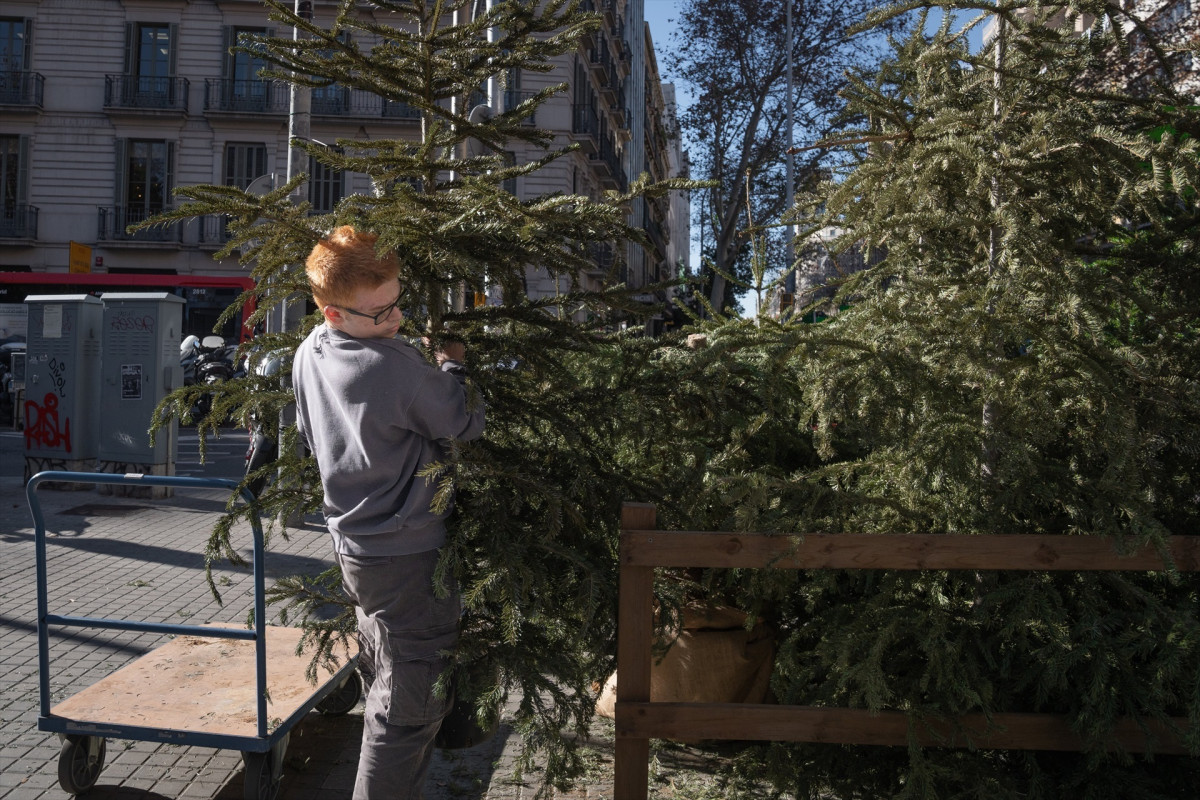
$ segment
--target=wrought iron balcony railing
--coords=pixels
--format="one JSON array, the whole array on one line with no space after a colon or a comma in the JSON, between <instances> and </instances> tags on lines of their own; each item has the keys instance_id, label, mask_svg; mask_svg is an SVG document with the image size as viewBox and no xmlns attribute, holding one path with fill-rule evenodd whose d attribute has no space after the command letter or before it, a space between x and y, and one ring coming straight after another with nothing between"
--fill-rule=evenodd
<instances>
[{"instance_id":1,"label":"wrought iron balcony railing","mask_svg":"<svg viewBox=\"0 0 1200 800\"><path fill-rule=\"evenodd\" d=\"M228 217L222 214L205 215L196 219L199 224L198 231L198 244L202 247L207 248L218 249L228 241L230 237L227 227Z\"/></svg>"},{"instance_id":2,"label":"wrought iron balcony railing","mask_svg":"<svg viewBox=\"0 0 1200 800\"><path fill-rule=\"evenodd\" d=\"M511 110L535 95L533 91L505 90L503 95L504 109ZM536 126L535 116L536 111L521 119L521 124L527 126Z\"/></svg>"},{"instance_id":3,"label":"wrought iron balcony railing","mask_svg":"<svg viewBox=\"0 0 1200 800\"><path fill-rule=\"evenodd\" d=\"M186 78L152 77L133 75L106 75L104 107L143 110L166 110L186 112L188 104L189 83Z\"/></svg>"},{"instance_id":4,"label":"wrought iron balcony railing","mask_svg":"<svg viewBox=\"0 0 1200 800\"><path fill-rule=\"evenodd\" d=\"M136 206L122 206L102 207L98 208L98 225L97 238L102 241L151 242L181 242L183 225L176 221L130 232L127 228L167 209L167 207L151 207L140 205Z\"/></svg>"},{"instance_id":5,"label":"wrought iron balcony railing","mask_svg":"<svg viewBox=\"0 0 1200 800\"><path fill-rule=\"evenodd\" d=\"M589 155L591 163L600 167L599 174L602 182L622 192L627 191L628 187L628 179L612 142L602 137L599 143L598 151Z\"/></svg>"},{"instance_id":6,"label":"wrought iron balcony railing","mask_svg":"<svg viewBox=\"0 0 1200 800\"><path fill-rule=\"evenodd\" d=\"M615 254L613 244L606 242L594 242L588 245L588 255L593 265L588 269L589 273L601 275L609 272L614 264Z\"/></svg>"},{"instance_id":7,"label":"wrought iron balcony railing","mask_svg":"<svg viewBox=\"0 0 1200 800\"><path fill-rule=\"evenodd\" d=\"M572 133L577 134L589 135L593 137L597 136L599 125L598 115L595 106L590 104L572 104Z\"/></svg>"},{"instance_id":8,"label":"wrought iron balcony railing","mask_svg":"<svg viewBox=\"0 0 1200 800\"><path fill-rule=\"evenodd\" d=\"M0 206L0 238L9 239L36 239L38 224L38 208L24 203Z\"/></svg>"},{"instance_id":9,"label":"wrought iron balcony railing","mask_svg":"<svg viewBox=\"0 0 1200 800\"><path fill-rule=\"evenodd\" d=\"M9 105L40 109L43 105L44 77L39 73L28 71L5 70L0 72L0 105Z\"/></svg>"},{"instance_id":10,"label":"wrought iron balcony railing","mask_svg":"<svg viewBox=\"0 0 1200 800\"><path fill-rule=\"evenodd\" d=\"M205 89L204 110L211 111L276 114L289 112L289 85L282 82L256 79L244 80L222 79L205 79Z\"/></svg>"},{"instance_id":11,"label":"wrought iron balcony railing","mask_svg":"<svg viewBox=\"0 0 1200 800\"><path fill-rule=\"evenodd\" d=\"M382 116L389 119L412 120L419 120L421 117L421 110L403 101L385 100L382 109Z\"/></svg>"}]
</instances>

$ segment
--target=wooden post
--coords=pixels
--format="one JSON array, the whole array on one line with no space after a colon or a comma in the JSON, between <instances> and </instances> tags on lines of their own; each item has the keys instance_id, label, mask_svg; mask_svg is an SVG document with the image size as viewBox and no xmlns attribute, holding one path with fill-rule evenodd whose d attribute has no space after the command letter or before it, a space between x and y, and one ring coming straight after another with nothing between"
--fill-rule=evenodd
<instances>
[{"instance_id":1,"label":"wooden post","mask_svg":"<svg viewBox=\"0 0 1200 800\"><path fill-rule=\"evenodd\" d=\"M615 741L614 794L621 800L646 800L648 793L649 737L622 737L620 730L623 719L630 712L622 706L628 703L645 703L650 701L651 646L653 631L653 567L627 564L625 536L628 530L655 531L657 510L653 504L626 503L622 505L619 582L618 633L618 659L615 716L618 730Z\"/></svg>"}]
</instances>

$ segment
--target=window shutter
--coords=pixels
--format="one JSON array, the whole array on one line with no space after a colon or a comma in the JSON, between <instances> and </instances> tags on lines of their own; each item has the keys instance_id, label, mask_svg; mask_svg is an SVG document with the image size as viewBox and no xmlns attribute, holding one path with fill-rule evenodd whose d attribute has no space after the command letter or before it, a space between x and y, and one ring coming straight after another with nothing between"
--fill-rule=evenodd
<instances>
[{"instance_id":1,"label":"window shutter","mask_svg":"<svg viewBox=\"0 0 1200 800\"><path fill-rule=\"evenodd\" d=\"M166 207L174 207L174 201L173 192L175 181L175 143L170 141L166 143L166 166L165 195L164 202Z\"/></svg>"},{"instance_id":2,"label":"window shutter","mask_svg":"<svg viewBox=\"0 0 1200 800\"><path fill-rule=\"evenodd\" d=\"M15 203L22 204L29 202L29 168L31 145L30 136L23 135L18 138L18 161Z\"/></svg>"},{"instance_id":3,"label":"window shutter","mask_svg":"<svg viewBox=\"0 0 1200 800\"><path fill-rule=\"evenodd\" d=\"M168 75L172 78L176 76L179 42L179 26L176 22L169 24L169 60Z\"/></svg>"},{"instance_id":4,"label":"window shutter","mask_svg":"<svg viewBox=\"0 0 1200 800\"><path fill-rule=\"evenodd\" d=\"M228 79L234 78L232 64L233 66L234 54L230 51L234 43L234 29L230 26L222 26L222 59L221 66L223 78Z\"/></svg>"},{"instance_id":5,"label":"window shutter","mask_svg":"<svg viewBox=\"0 0 1200 800\"><path fill-rule=\"evenodd\" d=\"M124 74L130 76L134 74L136 70L137 56L137 25L134 23L126 23L125 28L125 51Z\"/></svg>"},{"instance_id":6,"label":"window shutter","mask_svg":"<svg viewBox=\"0 0 1200 800\"><path fill-rule=\"evenodd\" d=\"M259 70L272 66L267 62L265 58L260 55L257 57L259 66ZM276 36L276 29L270 27L265 29L265 36L273 38ZM265 52L267 48L265 45L259 48L260 50ZM257 72L254 76L256 78L260 78Z\"/></svg>"},{"instance_id":7,"label":"window shutter","mask_svg":"<svg viewBox=\"0 0 1200 800\"><path fill-rule=\"evenodd\" d=\"M34 20L26 17L23 21L23 28L24 36L22 58L20 69L26 71L32 71L32 46L33 24Z\"/></svg>"},{"instance_id":8,"label":"window shutter","mask_svg":"<svg viewBox=\"0 0 1200 800\"><path fill-rule=\"evenodd\" d=\"M114 203L117 207L125 206L128 178L128 163L127 159L128 147L128 139L118 138L115 141L115 168L114 172L115 178Z\"/></svg>"}]
</instances>

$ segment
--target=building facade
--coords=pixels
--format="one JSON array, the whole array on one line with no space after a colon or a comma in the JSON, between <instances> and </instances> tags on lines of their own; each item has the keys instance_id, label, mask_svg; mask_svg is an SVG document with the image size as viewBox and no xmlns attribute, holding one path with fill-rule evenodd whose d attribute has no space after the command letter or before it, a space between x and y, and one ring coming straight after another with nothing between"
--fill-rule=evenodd
<instances>
[{"instance_id":1,"label":"building facade","mask_svg":"<svg viewBox=\"0 0 1200 800\"><path fill-rule=\"evenodd\" d=\"M262 3L243 0L8 0L0 11L0 272L165 273L183 275L247 276L235 258L213 259L225 239L222 219L205 218L129 233L127 227L172 206L175 186L217 184L247 188L281 183L287 171L290 89L286 84L257 78L262 60L229 49L243 33L274 33ZM547 73L512 74L489 85L487 103L496 110L512 107L540 88L566 82L570 88L541 105L531 123L555 133L556 144L579 143L577 151L515 182L510 188L521 197L557 192L598 196L606 190L624 190L642 170L663 178L679 170L678 137L673 156L649 152L661 145L667 110L642 16L642 0L590 0L584 4L604 17L603 28ZM335 85L311 91L310 137L318 141L419 137L420 118L406 105ZM618 242L595 250L595 269L583 278L593 284L617 278L637 287L671 272L670 204L631 208L631 221L646 228L653 246L647 254ZM317 212L330 211L344 195L372 191L367 175L331 171L311 161L307 196ZM559 289L531 267L530 293L536 296ZM337 3L319 0L313 4L316 23L330 24ZM509 158L520 164L539 155L516 142ZM10 294L1 303L23 300ZM364 3L361 14L376 13ZM475 0L478 9L492 0Z\"/></svg>"}]
</instances>

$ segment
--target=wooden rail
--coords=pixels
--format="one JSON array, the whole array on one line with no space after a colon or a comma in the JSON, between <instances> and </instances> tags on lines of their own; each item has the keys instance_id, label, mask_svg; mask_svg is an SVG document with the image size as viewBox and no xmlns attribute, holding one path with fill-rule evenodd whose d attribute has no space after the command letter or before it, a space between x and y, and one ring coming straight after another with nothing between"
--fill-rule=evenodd
<instances>
[{"instance_id":1,"label":"wooden rail","mask_svg":"<svg viewBox=\"0 0 1200 800\"><path fill-rule=\"evenodd\" d=\"M1128 554L1118 553L1108 538L1081 536L1008 535L813 534L801 537L745 533L656 531L656 506L648 504L625 503L622 508L620 551L615 766L615 800L645 800L648 794L649 738L791 741L867 745L907 746L913 737L925 746L1068 751L1079 751L1083 746L1064 715L1017 713L977 714L919 719L904 712L873 712L863 709L749 704L652 702L650 696L651 649L653 633L653 583L655 567L938 570L956 569L1054 571L1164 571L1168 558L1179 572L1200 572L1200 537L1173 537L1163 553L1148 547ZM1112 732L1113 745L1129 752L1188 753L1179 736L1166 724L1144 720L1119 720ZM1190 728L1187 718L1170 720L1180 731Z\"/></svg>"}]
</instances>

